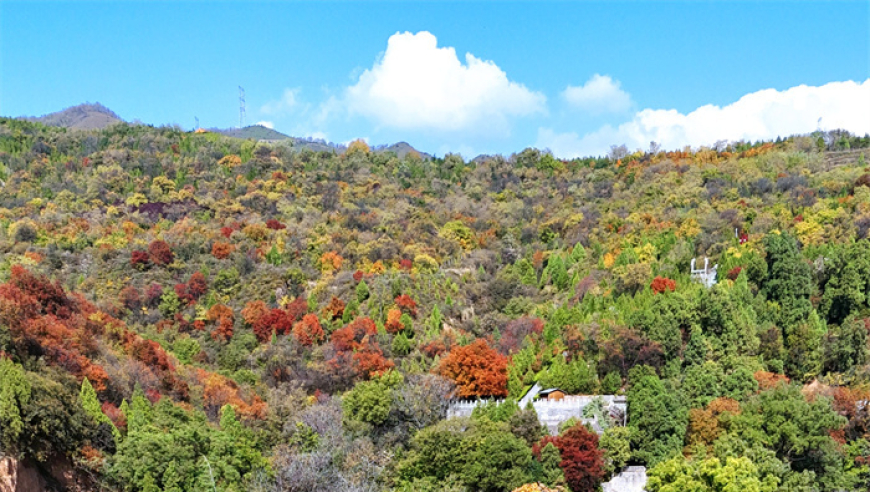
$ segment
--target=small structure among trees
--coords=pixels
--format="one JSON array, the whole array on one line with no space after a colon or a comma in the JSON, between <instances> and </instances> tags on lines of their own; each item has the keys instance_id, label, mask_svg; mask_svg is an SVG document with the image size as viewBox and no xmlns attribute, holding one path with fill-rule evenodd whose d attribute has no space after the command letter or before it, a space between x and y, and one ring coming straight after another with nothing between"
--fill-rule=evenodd
<instances>
[{"instance_id":1,"label":"small structure among trees","mask_svg":"<svg viewBox=\"0 0 870 492\"><path fill-rule=\"evenodd\" d=\"M690 265L690 271L692 279L699 281L708 288L713 288L711 287L717 283L717 274L718 264L715 264L711 269L709 266L709 260L706 256L704 259L704 265L703 269L695 269L695 258L692 259Z\"/></svg>"}]
</instances>

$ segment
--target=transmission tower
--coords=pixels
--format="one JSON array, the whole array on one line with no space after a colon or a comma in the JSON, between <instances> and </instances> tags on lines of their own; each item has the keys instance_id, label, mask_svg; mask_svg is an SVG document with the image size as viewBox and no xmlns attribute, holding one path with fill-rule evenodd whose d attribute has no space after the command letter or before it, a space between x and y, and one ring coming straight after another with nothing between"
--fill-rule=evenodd
<instances>
[{"instance_id":1,"label":"transmission tower","mask_svg":"<svg viewBox=\"0 0 870 492\"><path fill-rule=\"evenodd\" d=\"M196 130L200 128L199 119L198 117L195 117L196 124L194 130Z\"/></svg>"},{"instance_id":2,"label":"transmission tower","mask_svg":"<svg viewBox=\"0 0 870 492\"><path fill-rule=\"evenodd\" d=\"M245 104L245 92L243 87L239 86L239 101L240 105L239 114L239 127L240 129L244 127L244 122L246 113Z\"/></svg>"}]
</instances>

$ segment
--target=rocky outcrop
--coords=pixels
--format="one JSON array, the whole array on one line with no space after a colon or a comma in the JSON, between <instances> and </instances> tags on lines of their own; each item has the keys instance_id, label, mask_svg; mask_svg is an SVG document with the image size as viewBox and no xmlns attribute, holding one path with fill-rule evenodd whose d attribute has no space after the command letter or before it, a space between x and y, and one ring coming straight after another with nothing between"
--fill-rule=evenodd
<instances>
[{"instance_id":1,"label":"rocky outcrop","mask_svg":"<svg viewBox=\"0 0 870 492\"><path fill-rule=\"evenodd\" d=\"M0 492L33 492L50 490L49 484L42 477L36 467L28 466L18 460L11 457L0 457Z\"/></svg>"}]
</instances>

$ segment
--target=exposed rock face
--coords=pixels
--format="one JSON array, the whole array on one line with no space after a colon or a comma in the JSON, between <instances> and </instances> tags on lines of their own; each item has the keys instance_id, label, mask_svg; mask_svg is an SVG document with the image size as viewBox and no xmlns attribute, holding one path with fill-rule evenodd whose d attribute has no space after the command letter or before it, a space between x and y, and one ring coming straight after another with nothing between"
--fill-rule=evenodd
<instances>
[{"instance_id":1,"label":"exposed rock face","mask_svg":"<svg viewBox=\"0 0 870 492\"><path fill-rule=\"evenodd\" d=\"M38 492L50 490L48 483L46 482L35 467L31 467L25 466L22 462L10 457L0 457L0 492Z\"/></svg>"}]
</instances>

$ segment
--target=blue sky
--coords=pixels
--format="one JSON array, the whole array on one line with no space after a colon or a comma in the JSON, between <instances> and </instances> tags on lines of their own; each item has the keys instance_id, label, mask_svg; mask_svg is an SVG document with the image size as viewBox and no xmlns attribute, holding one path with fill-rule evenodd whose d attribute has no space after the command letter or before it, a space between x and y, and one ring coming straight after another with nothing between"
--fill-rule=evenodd
<instances>
[{"instance_id":1,"label":"blue sky","mask_svg":"<svg viewBox=\"0 0 870 492\"><path fill-rule=\"evenodd\" d=\"M87 101L100 101L126 119L192 128L195 115L207 127L238 126L238 85L246 89L247 123L265 122L293 136L316 136L340 143L363 137L373 144L403 141L440 155L455 150L469 158L479 153L510 153L531 146L552 149L559 157L603 153L613 143L641 149L654 139L668 147L709 145L718 140L756 139L816 129L842 127L861 134L870 131L870 2L450 2L22 2L0 1L0 115L40 115Z\"/></svg>"}]
</instances>

